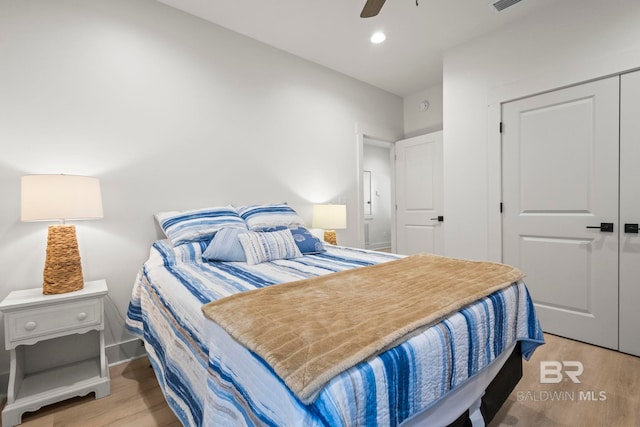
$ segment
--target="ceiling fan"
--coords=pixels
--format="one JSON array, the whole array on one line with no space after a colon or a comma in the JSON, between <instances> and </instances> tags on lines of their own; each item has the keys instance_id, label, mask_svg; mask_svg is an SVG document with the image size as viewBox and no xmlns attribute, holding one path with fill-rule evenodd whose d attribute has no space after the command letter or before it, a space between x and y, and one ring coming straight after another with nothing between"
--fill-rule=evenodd
<instances>
[{"instance_id":1,"label":"ceiling fan","mask_svg":"<svg viewBox=\"0 0 640 427\"><path fill-rule=\"evenodd\" d=\"M367 0L367 1L360 15L361 18L367 18L377 16L385 2L385 0Z\"/></svg>"}]
</instances>

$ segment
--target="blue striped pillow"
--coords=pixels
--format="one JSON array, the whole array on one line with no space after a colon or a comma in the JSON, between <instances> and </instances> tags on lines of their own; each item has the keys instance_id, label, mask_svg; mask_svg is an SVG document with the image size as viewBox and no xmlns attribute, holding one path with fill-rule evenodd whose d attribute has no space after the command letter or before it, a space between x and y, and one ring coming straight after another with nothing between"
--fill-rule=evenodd
<instances>
[{"instance_id":1,"label":"blue striped pillow","mask_svg":"<svg viewBox=\"0 0 640 427\"><path fill-rule=\"evenodd\" d=\"M271 232L250 232L237 235L243 248L248 264L257 264L268 261L301 257L302 254L295 242L290 229Z\"/></svg>"},{"instance_id":2,"label":"blue striped pillow","mask_svg":"<svg viewBox=\"0 0 640 427\"><path fill-rule=\"evenodd\" d=\"M282 226L290 227L305 226L304 221L296 212L296 211L286 204L266 204L264 205L254 205L242 207L238 209L238 213L245 221L249 229L253 231L261 231L267 228Z\"/></svg>"},{"instance_id":3,"label":"blue striped pillow","mask_svg":"<svg viewBox=\"0 0 640 427\"><path fill-rule=\"evenodd\" d=\"M211 240L215 233L221 229L227 227L233 227L246 229L246 225L233 206L227 206L225 207L216 207L185 211L178 211L162 212L155 215L160 226L173 245L176 246L189 242L198 241Z\"/></svg>"}]
</instances>

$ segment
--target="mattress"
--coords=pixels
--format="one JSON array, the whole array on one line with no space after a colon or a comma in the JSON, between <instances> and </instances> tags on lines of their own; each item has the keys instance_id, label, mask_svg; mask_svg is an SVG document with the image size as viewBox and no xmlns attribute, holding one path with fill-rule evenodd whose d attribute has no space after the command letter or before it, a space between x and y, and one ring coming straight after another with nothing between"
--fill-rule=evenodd
<instances>
[{"instance_id":1,"label":"mattress","mask_svg":"<svg viewBox=\"0 0 640 427\"><path fill-rule=\"evenodd\" d=\"M466 399L454 399L466 402L478 397L477 387L469 387L474 381L480 384L492 375L502 359L519 341L524 358L528 358L537 346L543 343L542 332L524 282L517 282L452 314L398 346L369 359L336 376L324 387L315 401L305 406L298 400L263 360L239 344L220 327L202 316L201 305L235 293L397 259L397 255L331 245L325 253L252 265L241 262L206 262L201 257L207 243L194 242L174 247L165 241L158 241L152 246L149 257L137 275L127 315L127 328L144 340L148 355L166 399L182 423L189 426L236 425L344 426L359 425L394 426L443 406L442 402L456 390L471 389ZM444 410L455 418L471 406L464 402L462 407Z\"/></svg>"}]
</instances>

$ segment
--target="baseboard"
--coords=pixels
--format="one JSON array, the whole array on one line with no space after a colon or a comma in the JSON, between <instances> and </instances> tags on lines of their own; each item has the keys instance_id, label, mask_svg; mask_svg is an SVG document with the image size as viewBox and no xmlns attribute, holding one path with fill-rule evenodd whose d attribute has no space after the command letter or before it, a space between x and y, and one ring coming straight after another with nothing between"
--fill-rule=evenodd
<instances>
[{"instance_id":1,"label":"baseboard","mask_svg":"<svg viewBox=\"0 0 640 427\"><path fill-rule=\"evenodd\" d=\"M105 351L109 366L116 365L145 355L146 353L144 346L142 344L142 340L136 338L126 341L106 346Z\"/></svg>"},{"instance_id":2,"label":"baseboard","mask_svg":"<svg viewBox=\"0 0 640 427\"><path fill-rule=\"evenodd\" d=\"M367 245L366 244L366 249L375 250L390 248L391 248L391 242L374 242Z\"/></svg>"}]
</instances>

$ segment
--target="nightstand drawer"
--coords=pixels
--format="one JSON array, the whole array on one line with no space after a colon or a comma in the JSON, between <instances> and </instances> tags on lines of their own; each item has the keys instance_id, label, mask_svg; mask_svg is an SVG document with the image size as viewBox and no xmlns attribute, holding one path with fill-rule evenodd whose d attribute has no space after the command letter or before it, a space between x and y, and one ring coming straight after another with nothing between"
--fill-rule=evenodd
<instances>
[{"instance_id":1,"label":"nightstand drawer","mask_svg":"<svg viewBox=\"0 0 640 427\"><path fill-rule=\"evenodd\" d=\"M38 307L5 314L5 322L8 322L8 336L7 343L34 338L43 335L50 337L58 333L71 332L93 326L102 324L102 300L94 298L89 300L81 300Z\"/></svg>"}]
</instances>

